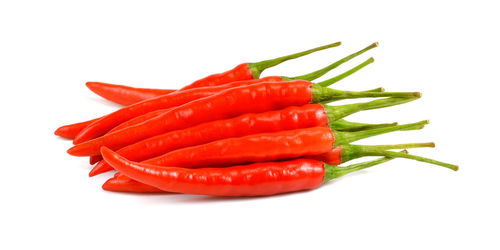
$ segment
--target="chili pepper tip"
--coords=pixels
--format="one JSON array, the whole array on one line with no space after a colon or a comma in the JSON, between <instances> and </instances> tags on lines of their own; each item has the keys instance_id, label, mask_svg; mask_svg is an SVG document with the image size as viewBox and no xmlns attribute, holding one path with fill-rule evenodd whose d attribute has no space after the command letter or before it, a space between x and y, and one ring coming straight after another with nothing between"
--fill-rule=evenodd
<instances>
[{"instance_id":1,"label":"chili pepper tip","mask_svg":"<svg viewBox=\"0 0 500 250\"><path fill-rule=\"evenodd\" d=\"M99 174L101 174L96 170L99 170L99 168L93 167L91 171L90 171L88 175L90 176L88 177L93 177Z\"/></svg>"},{"instance_id":2,"label":"chili pepper tip","mask_svg":"<svg viewBox=\"0 0 500 250\"><path fill-rule=\"evenodd\" d=\"M100 187L104 190L109 191L116 191L114 190L113 189L113 188L117 181L116 177L113 177L109 179Z\"/></svg>"},{"instance_id":3,"label":"chili pepper tip","mask_svg":"<svg viewBox=\"0 0 500 250\"><path fill-rule=\"evenodd\" d=\"M59 128L54 131L54 135L58 136L63 137L62 135L61 128Z\"/></svg>"}]
</instances>

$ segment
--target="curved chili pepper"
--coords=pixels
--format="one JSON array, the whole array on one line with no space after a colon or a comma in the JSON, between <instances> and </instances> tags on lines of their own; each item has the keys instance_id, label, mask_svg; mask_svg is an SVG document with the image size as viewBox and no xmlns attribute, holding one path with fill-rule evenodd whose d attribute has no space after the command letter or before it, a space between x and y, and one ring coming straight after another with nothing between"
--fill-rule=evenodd
<instances>
[{"instance_id":1,"label":"curved chili pepper","mask_svg":"<svg viewBox=\"0 0 500 250\"><path fill-rule=\"evenodd\" d=\"M299 107L289 107L281 110L258 113L245 114L237 117L223 120L218 120L179 130L169 132L156 136L151 137L120 149L117 152L128 159L136 161L143 161L169 152L178 149L207 143L218 140L262 133L313 127L319 126L335 128L336 120L359 111L387 107L404 103L409 102L416 99L388 98L364 103L343 105L341 106L326 106L318 104L309 104ZM88 175L92 176L112 170L110 166L103 161L96 165Z\"/></svg>"},{"instance_id":2,"label":"curved chili pepper","mask_svg":"<svg viewBox=\"0 0 500 250\"><path fill-rule=\"evenodd\" d=\"M153 98L157 96L165 95L173 92L177 90L161 89L139 88L130 87L130 86L112 84L99 82L87 82L86 85L91 91L100 96L106 99L119 104L124 105L130 105L138 102L143 100Z\"/></svg>"},{"instance_id":3,"label":"curved chili pepper","mask_svg":"<svg viewBox=\"0 0 500 250\"><path fill-rule=\"evenodd\" d=\"M86 127L92 123L100 119L101 118L97 118L88 121L77 123L62 126L57 129L54 133L56 135L64 138L71 139L72 139Z\"/></svg>"},{"instance_id":4,"label":"curved chili pepper","mask_svg":"<svg viewBox=\"0 0 500 250\"><path fill-rule=\"evenodd\" d=\"M294 77L277 77L277 76L251 80L234 82L223 85L208 87L204 87L182 91L178 91L171 94L150 99L121 109L108 115L103 117L98 121L89 125L76 136L74 140L74 144L78 144L103 135L115 126L128 120L143 114L159 109L171 108L198 99L218 93L229 88L244 86L265 82L276 82L289 81L295 79L314 79L325 74L330 70L361 53L371 48L370 46L357 52L319 70L302 76ZM328 86L350 75L369 64L373 62L373 58L371 58L354 68L338 76L328 80Z\"/></svg>"},{"instance_id":5,"label":"curved chili pepper","mask_svg":"<svg viewBox=\"0 0 500 250\"><path fill-rule=\"evenodd\" d=\"M263 196L296 191L313 189L330 180L352 172L382 163L396 156L406 155L402 152L390 152L391 156L386 157L372 161L341 167L325 164L319 161L310 159L300 159L278 162L268 162L224 168L213 168L191 169L172 167L165 167L143 163L132 162L103 146L102 151L103 157L117 170L133 179L168 192L208 195L227 196Z\"/></svg>"},{"instance_id":6,"label":"curved chili pepper","mask_svg":"<svg viewBox=\"0 0 500 250\"><path fill-rule=\"evenodd\" d=\"M392 153L386 150L395 149L403 149L425 147L434 147L434 143L413 143L411 144L383 145L370 146L358 145L351 145L347 144L338 146L326 153L320 155L308 157L306 158L317 160L332 165L338 165L354 159L366 156L383 156ZM118 172L103 185L103 189L110 191L142 193L162 193L164 191L146 184L136 181ZM403 158L417 159L421 161L447 167L455 170L456 166L421 157L412 155ZM399 155L396 157L404 157Z\"/></svg>"},{"instance_id":7,"label":"curved chili pepper","mask_svg":"<svg viewBox=\"0 0 500 250\"><path fill-rule=\"evenodd\" d=\"M184 104L174 108L168 112L144 122L86 142L69 149L68 153L76 156L93 155L99 154L98 150L102 145L113 149L117 149L144 139L167 132L197 125L206 122L234 117L246 113L257 113L280 109L290 106L299 106L313 102L315 103L350 98L375 97L410 97L421 96L418 92L407 93L403 92L353 92L336 90L322 87L307 81L298 80L294 81L276 83L272 82L261 83L228 89L213 95Z\"/></svg>"},{"instance_id":8,"label":"curved chili pepper","mask_svg":"<svg viewBox=\"0 0 500 250\"><path fill-rule=\"evenodd\" d=\"M257 79L259 78L261 73L266 69L277 65L289 60L301 57L312 53L318 51L334 47L341 45L342 44L339 42L334 43L301 52L277 58L263 61L255 63L243 63L228 71L221 73L211 75L196 81L180 89L183 90L194 88L222 85L230 82Z\"/></svg>"},{"instance_id":9,"label":"curved chili pepper","mask_svg":"<svg viewBox=\"0 0 500 250\"><path fill-rule=\"evenodd\" d=\"M313 189L335 177L335 167L315 160L307 159L299 159L281 162L269 162L223 168L188 169L173 167L163 167L130 161L107 148L103 146L102 155L113 167L131 178L168 192L224 196L259 196Z\"/></svg>"}]
</instances>

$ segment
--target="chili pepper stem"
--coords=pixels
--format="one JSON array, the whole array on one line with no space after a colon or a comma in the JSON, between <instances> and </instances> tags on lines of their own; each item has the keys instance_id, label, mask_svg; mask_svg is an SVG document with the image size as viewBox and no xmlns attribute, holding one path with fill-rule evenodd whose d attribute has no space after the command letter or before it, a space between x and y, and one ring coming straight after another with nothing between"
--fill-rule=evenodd
<instances>
[{"instance_id":1,"label":"chili pepper stem","mask_svg":"<svg viewBox=\"0 0 500 250\"><path fill-rule=\"evenodd\" d=\"M391 157L385 157L378 159L374 160L350 165L345 167L341 167L327 164L325 164L325 172L324 183L325 183L331 180L345 175L350 173L371 167L388 161L394 159ZM406 149L404 151L400 153L403 154L407 153Z\"/></svg>"},{"instance_id":2,"label":"chili pepper stem","mask_svg":"<svg viewBox=\"0 0 500 250\"><path fill-rule=\"evenodd\" d=\"M254 79L258 79L263 71L268 68L275 66L289 60L297 58L319 51L334 47L340 46L342 42L337 42L335 43L334 43L322 46L308 50L296 53L289 55L276 58L262 61L254 63L248 63L248 67L250 71L251 71L254 78Z\"/></svg>"},{"instance_id":3,"label":"chili pepper stem","mask_svg":"<svg viewBox=\"0 0 500 250\"><path fill-rule=\"evenodd\" d=\"M359 103L349 104L337 106L331 106L323 105L327 116L330 123L347 116L357 112L362 111L381 108L388 107L405 103L413 101L419 98L385 98L363 103Z\"/></svg>"},{"instance_id":4,"label":"chili pepper stem","mask_svg":"<svg viewBox=\"0 0 500 250\"><path fill-rule=\"evenodd\" d=\"M331 128L336 131L347 131L352 132L370 129L381 128L386 127L390 127L398 125L397 121L393 123L371 124L363 123L352 122L341 119L340 119L332 123L331 123Z\"/></svg>"},{"instance_id":5,"label":"chili pepper stem","mask_svg":"<svg viewBox=\"0 0 500 250\"><path fill-rule=\"evenodd\" d=\"M377 88L369 90L363 91L366 92L385 92L385 89L382 87L378 87L380 88Z\"/></svg>"},{"instance_id":6,"label":"chili pepper stem","mask_svg":"<svg viewBox=\"0 0 500 250\"><path fill-rule=\"evenodd\" d=\"M322 87L316 84L312 84L312 102L319 103L327 101L331 102L344 99L364 98L369 97L390 97L413 98L417 98L421 97L421 92L367 92L359 91L361 92L349 91L345 91L333 89Z\"/></svg>"},{"instance_id":7,"label":"chili pepper stem","mask_svg":"<svg viewBox=\"0 0 500 250\"><path fill-rule=\"evenodd\" d=\"M415 130L423 128L423 127L430 122L428 120L424 120L419 122L408 124L394 126L390 127L378 128L361 131L354 132L350 132L334 131L335 139L334 145L336 146L345 144L366 138L378 135L396 131L405 130Z\"/></svg>"},{"instance_id":8,"label":"chili pepper stem","mask_svg":"<svg viewBox=\"0 0 500 250\"><path fill-rule=\"evenodd\" d=\"M370 64L374 62L374 58L371 57L362 63L355 67L337 76L324 81L317 84L323 87L327 87L349 76L365 67Z\"/></svg>"},{"instance_id":9,"label":"chili pepper stem","mask_svg":"<svg viewBox=\"0 0 500 250\"><path fill-rule=\"evenodd\" d=\"M380 88L375 88L375 89L360 91L363 92L385 92L385 89L382 87L378 87ZM328 100L326 101L319 102L319 104L325 104L330 102L332 102ZM346 98L338 98L338 100L344 99L348 99Z\"/></svg>"},{"instance_id":10,"label":"chili pepper stem","mask_svg":"<svg viewBox=\"0 0 500 250\"><path fill-rule=\"evenodd\" d=\"M366 156L375 156L369 153L376 151L384 151L394 149L405 149L414 148L431 147L435 147L435 144L431 142L427 143L416 143L404 144L382 145L355 145L347 144L341 146L341 156L342 162L346 162L355 159Z\"/></svg>"},{"instance_id":11,"label":"chili pepper stem","mask_svg":"<svg viewBox=\"0 0 500 250\"><path fill-rule=\"evenodd\" d=\"M376 42L359 51L349 55L333 63L322 69L304 75L293 77L287 77L283 79L286 80L298 80L298 79L311 81L316 79L322 76L331 70L336 68L346 62L364 53L365 52L378 46L378 42Z\"/></svg>"},{"instance_id":12,"label":"chili pepper stem","mask_svg":"<svg viewBox=\"0 0 500 250\"><path fill-rule=\"evenodd\" d=\"M412 155L399 153L400 152L387 151L387 149L398 148L405 147L403 148L426 147L434 147L434 143L426 143L422 144L402 144L398 146L396 145L392 146L388 145L379 147L377 146L346 145L342 146L342 161L358 158L364 156L383 156L397 158L404 158L411 159L432 164L444 167L456 171L458 170L458 166L456 165L446 163L423 157L419 156Z\"/></svg>"}]
</instances>

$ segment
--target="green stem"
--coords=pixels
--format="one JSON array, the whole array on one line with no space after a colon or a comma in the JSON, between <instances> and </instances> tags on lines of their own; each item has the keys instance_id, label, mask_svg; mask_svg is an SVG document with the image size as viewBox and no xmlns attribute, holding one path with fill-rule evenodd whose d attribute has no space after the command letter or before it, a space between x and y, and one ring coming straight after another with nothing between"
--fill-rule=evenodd
<instances>
[{"instance_id":1,"label":"green stem","mask_svg":"<svg viewBox=\"0 0 500 250\"><path fill-rule=\"evenodd\" d=\"M359 51L345 57L321 69L304 75L293 77L283 77L284 80L299 80L297 79L311 81L316 79L324 75L328 72L334 69L357 56L358 56L369 50L378 46L378 42L376 42Z\"/></svg>"},{"instance_id":2,"label":"green stem","mask_svg":"<svg viewBox=\"0 0 500 250\"><path fill-rule=\"evenodd\" d=\"M402 158L411 159L432 164L440 166L454 170L458 170L458 166L438 161L424 157L406 154L401 153L397 152L389 151L373 146L371 147L367 146L351 145L346 146L342 146L342 150L349 150L356 151L355 155L359 157L364 156L383 156L395 158ZM344 162L344 151L342 155L342 159Z\"/></svg>"},{"instance_id":3,"label":"green stem","mask_svg":"<svg viewBox=\"0 0 500 250\"><path fill-rule=\"evenodd\" d=\"M364 98L369 97L399 97L410 98L421 97L421 92L364 92L346 91L338 90L322 87L316 84L312 84L312 100L314 103L318 103L327 101L331 102L344 99Z\"/></svg>"},{"instance_id":4,"label":"green stem","mask_svg":"<svg viewBox=\"0 0 500 250\"><path fill-rule=\"evenodd\" d=\"M336 131L347 131L352 132L371 129L389 127L396 126L398 122L390 123L374 124L362 123L352 122L341 119L339 119L330 124L330 128Z\"/></svg>"},{"instance_id":5,"label":"green stem","mask_svg":"<svg viewBox=\"0 0 500 250\"><path fill-rule=\"evenodd\" d=\"M254 78L254 79L258 79L263 71L268 68L275 66L289 60L301 57L312 53L341 45L341 42L337 42L335 43L334 43L322 46L308 50L296 53L289 55L263 61L254 63L248 63L248 67L250 71L251 71Z\"/></svg>"},{"instance_id":6,"label":"green stem","mask_svg":"<svg viewBox=\"0 0 500 250\"><path fill-rule=\"evenodd\" d=\"M361 131L351 132L333 131L335 138L334 146L337 146L350 143L359 140L370 137L387 133L396 131L407 130L414 130L421 129L430 122L427 120L414 123L395 126L389 127L379 128Z\"/></svg>"},{"instance_id":7,"label":"green stem","mask_svg":"<svg viewBox=\"0 0 500 250\"><path fill-rule=\"evenodd\" d=\"M374 62L374 60L373 58L369 58L369 59L365 61L357 66L337 76L319 83L317 84L323 87L327 87L349 76L363 68L370 64Z\"/></svg>"},{"instance_id":8,"label":"green stem","mask_svg":"<svg viewBox=\"0 0 500 250\"><path fill-rule=\"evenodd\" d=\"M388 161L394 158L386 157L378 159L374 160L350 165L345 167L341 167L327 164L325 164L325 172L324 183L325 183L331 180L345 175L350 173L371 167ZM403 151L402 154L403 154L407 151Z\"/></svg>"},{"instance_id":9,"label":"green stem","mask_svg":"<svg viewBox=\"0 0 500 250\"><path fill-rule=\"evenodd\" d=\"M381 108L388 107L405 103L418 99L419 98L386 98L382 99L379 99L368 102L363 103L359 103L349 104L337 106L331 106L323 105L325 111L330 123L354 113L361 111Z\"/></svg>"},{"instance_id":10,"label":"green stem","mask_svg":"<svg viewBox=\"0 0 500 250\"><path fill-rule=\"evenodd\" d=\"M385 89L382 87L378 87L380 88L377 88L369 90L361 91L362 92L385 92ZM344 99L348 99L348 97L338 97L336 100L336 101ZM328 101L324 101L318 102L321 104L325 104L330 102L332 101L326 100Z\"/></svg>"},{"instance_id":11,"label":"green stem","mask_svg":"<svg viewBox=\"0 0 500 250\"><path fill-rule=\"evenodd\" d=\"M431 143L415 143L405 144L383 145L341 145L341 156L342 162L346 162L355 159L366 156L377 156L378 154L373 155L372 152L376 151L376 152L389 150L394 149L405 149L414 148L431 147L435 147L435 143L429 142Z\"/></svg>"}]
</instances>

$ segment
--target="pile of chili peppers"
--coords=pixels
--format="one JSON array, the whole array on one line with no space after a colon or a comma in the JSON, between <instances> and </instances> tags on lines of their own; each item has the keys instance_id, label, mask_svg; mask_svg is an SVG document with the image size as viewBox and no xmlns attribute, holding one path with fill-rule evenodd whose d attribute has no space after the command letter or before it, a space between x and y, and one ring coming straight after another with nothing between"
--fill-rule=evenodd
<instances>
[{"instance_id":1,"label":"pile of chili peppers","mask_svg":"<svg viewBox=\"0 0 500 250\"><path fill-rule=\"evenodd\" d=\"M208 76L176 90L139 88L96 82L88 82L86 87L102 97L125 106L107 115L91 120L60 127L54 132L58 136L73 140L74 146L67 151L72 156L89 156L91 164L95 164L89 175L93 176L113 170L119 171L101 186L107 191L146 193L157 193L166 192L226 196L258 196L271 195L315 188L335 178L397 158L406 158L437 165L458 171L458 166L418 156L408 154L407 148L434 147L434 143L418 143L387 145L354 145L350 143L361 139L394 131L422 129L429 121L423 121L401 125L395 123L377 124L361 123L342 120L346 116L361 111L392 106L414 101L421 96L419 92L387 92L382 88L358 92L337 90L330 86L373 62L373 57L337 76L318 83L311 82L344 63L376 47L376 43L309 74L294 77L280 76L259 77L263 71L286 61L326 49L339 46L338 42L286 56L254 63L243 63L228 71ZM332 106L326 104L339 100L370 97L379 99L351 104ZM346 166L338 165L365 156L382 156L378 159Z\"/></svg>"}]
</instances>

